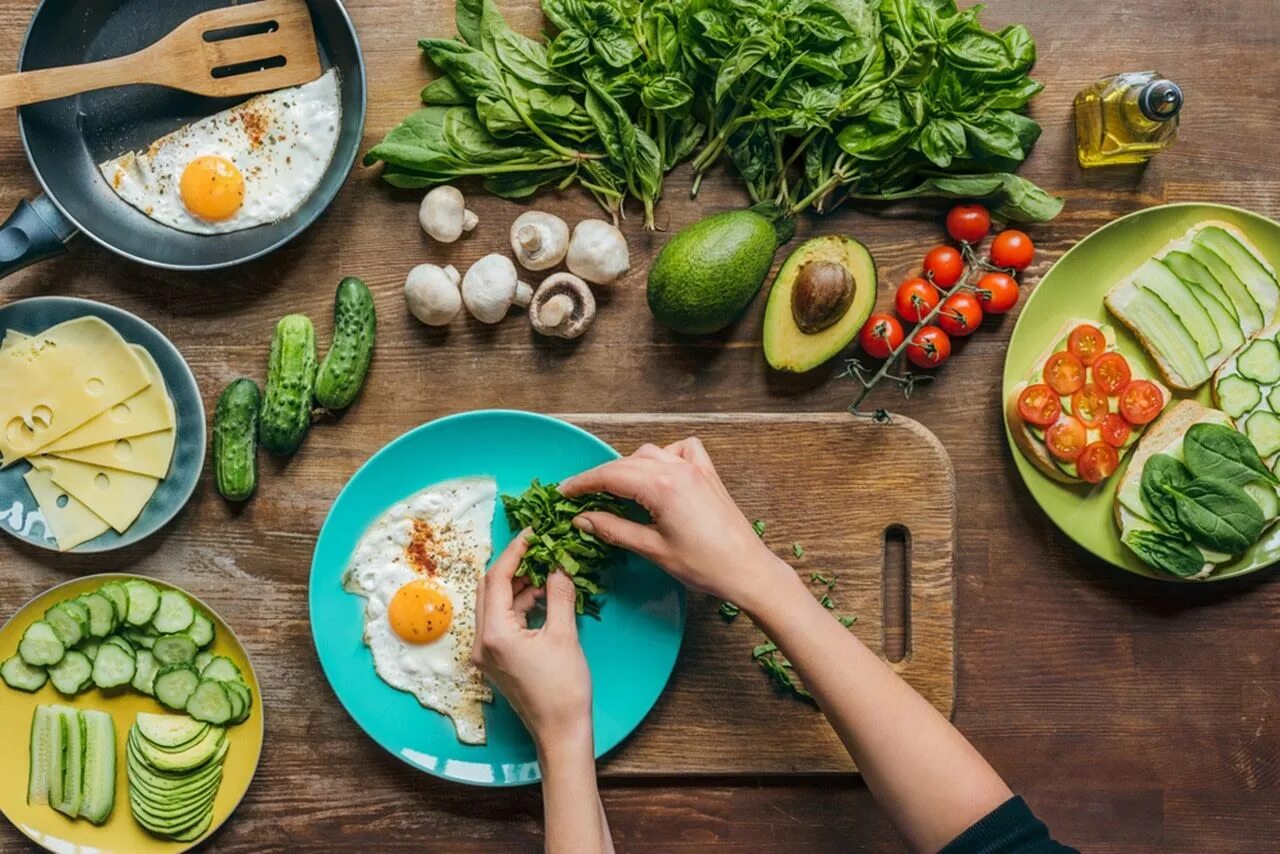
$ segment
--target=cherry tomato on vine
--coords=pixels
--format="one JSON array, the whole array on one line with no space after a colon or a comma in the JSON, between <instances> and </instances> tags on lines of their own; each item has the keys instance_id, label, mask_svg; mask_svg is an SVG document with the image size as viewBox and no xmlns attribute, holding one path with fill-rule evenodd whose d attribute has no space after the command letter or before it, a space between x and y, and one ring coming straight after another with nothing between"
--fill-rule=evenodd
<instances>
[{"instance_id":1,"label":"cherry tomato on vine","mask_svg":"<svg viewBox=\"0 0 1280 854\"><path fill-rule=\"evenodd\" d=\"M991 220L987 208L975 203L958 204L949 210L946 217L946 231L955 241L973 244L978 243L986 237L990 230Z\"/></svg>"},{"instance_id":2,"label":"cherry tomato on vine","mask_svg":"<svg viewBox=\"0 0 1280 854\"><path fill-rule=\"evenodd\" d=\"M1070 333L1068 339L1068 350L1081 360L1084 365L1090 366L1106 351L1107 341L1102 331L1095 326L1088 324L1080 324Z\"/></svg>"},{"instance_id":3,"label":"cherry tomato on vine","mask_svg":"<svg viewBox=\"0 0 1280 854\"><path fill-rule=\"evenodd\" d=\"M982 307L976 296L965 291L948 296L936 318L938 325L952 337L964 337L973 333L981 324L983 317Z\"/></svg>"},{"instance_id":4,"label":"cherry tomato on vine","mask_svg":"<svg viewBox=\"0 0 1280 854\"><path fill-rule=\"evenodd\" d=\"M1006 229L998 234L994 239L990 248L991 261L998 267L1009 268L1019 271L1025 270L1032 262L1034 255L1034 245L1030 238L1023 232L1015 229Z\"/></svg>"},{"instance_id":5,"label":"cherry tomato on vine","mask_svg":"<svg viewBox=\"0 0 1280 854\"><path fill-rule=\"evenodd\" d=\"M886 359L904 340L904 331L898 320L892 315L886 312L871 315L860 332L859 341L861 347L871 358Z\"/></svg>"},{"instance_id":6,"label":"cherry tomato on vine","mask_svg":"<svg viewBox=\"0 0 1280 854\"><path fill-rule=\"evenodd\" d=\"M1018 410L1024 421L1038 427L1047 427L1056 422L1062 411L1060 396L1047 385L1040 383L1027 386L1020 394L1018 400Z\"/></svg>"},{"instance_id":7,"label":"cherry tomato on vine","mask_svg":"<svg viewBox=\"0 0 1280 854\"><path fill-rule=\"evenodd\" d=\"M1155 419L1163 409L1165 398L1158 386L1148 380L1134 380L1127 385L1120 394L1119 406L1120 412L1130 423L1136 426L1144 425Z\"/></svg>"},{"instance_id":8,"label":"cherry tomato on vine","mask_svg":"<svg viewBox=\"0 0 1280 854\"><path fill-rule=\"evenodd\" d=\"M1124 356L1116 352L1109 352L1103 354L1096 359L1091 366L1094 382L1108 395L1114 396L1128 385L1132 377L1131 369Z\"/></svg>"},{"instance_id":9,"label":"cherry tomato on vine","mask_svg":"<svg viewBox=\"0 0 1280 854\"><path fill-rule=\"evenodd\" d=\"M950 288L962 277L964 270L964 261L960 252L951 246L939 245L930 250L925 257L923 264L925 276L939 287Z\"/></svg>"},{"instance_id":10,"label":"cherry tomato on vine","mask_svg":"<svg viewBox=\"0 0 1280 854\"><path fill-rule=\"evenodd\" d=\"M1085 426L1073 416L1065 415L1045 430L1045 444L1051 455L1063 462L1076 462L1087 444L1087 432Z\"/></svg>"},{"instance_id":11,"label":"cherry tomato on vine","mask_svg":"<svg viewBox=\"0 0 1280 854\"><path fill-rule=\"evenodd\" d=\"M996 315L1006 313L1017 303L1019 296L1019 287L1015 279L1006 273L1000 272L989 272L981 276L977 284L977 295L982 304L985 313Z\"/></svg>"},{"instance_id":12,"label":"cherry tomato on vine","mask_svg":"<svg viewBox=\"0 0 1280 854\"><path fill-rule=\"evenodd\" d=\"M928 325L918 330L912 337L906 349L907 358L913 364L919 367L928 369L937 367L947 361L951 353L951 342L945 331L936 326Z\"/></svg>"},{"instance_id":13,"label":"cherry tomato on vine","mask_svg":"<svg viewBox=\"0 0 1280 854\"><path fill-rule=\"evenodd\" d=\"M1068 351L1059 351L1050 356L1043 369L1044 380L1053 390L1061 395L1071 395L1082 387L1085 382L1085 369L1080 359Z\"/></svg>"},{"instance_id":14,"label":"cherry tomato on vine","mask_svg":"<svg viewBox=\"0 0 1280 854\"><path fill-rule=\"evenodd\" d=\"M1127 420L1122 416L1116 413L1109 413L1103 418L1100 429L1103 441L1112 446L1118 448L1123 447L1130 437L1132 428Z\"/></svg>"},{"instance_id":15,"label":"cherry tomato on vine","mask_svg":"<svg viewBox=\"0 0 1280 854\"><path fill-rule=\"evenodd\" d=\"M920 277L914 277L903 282L898 288L895 298L895 308L899 316L909 323L914 324L920 322L939 302L940 296L936 287L925 279Z\"/></svg>"},{"instance_id":16,"label":"cherry tomato on vine","mask_svg":"<svg viewBox=\"0 0 1280 854\"><path fill-rule=\"evenodd\" d=\"M1085 447L1076 460L1078 475L1085 481L1092 484L1099 483L1112 475L1119 466L1119 456L1115 448L1104 442L1094 442Z\"/></svg>"}]
</instances>

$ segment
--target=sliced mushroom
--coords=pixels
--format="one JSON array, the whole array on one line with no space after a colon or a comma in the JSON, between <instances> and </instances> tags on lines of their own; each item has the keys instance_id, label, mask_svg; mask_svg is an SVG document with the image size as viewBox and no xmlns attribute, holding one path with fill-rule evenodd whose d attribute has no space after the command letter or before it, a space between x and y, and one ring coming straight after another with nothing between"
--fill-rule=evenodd
<instances>
[{"instance_id":1,"label":"sliced mushroom","mask_svg":"<svg viewBox=\"0 0 1280 854\"><path fill-rule=\"evenodd\" d=\"M532 287L518 279L517 271L512 261L504 255L494 253L484 256L469 268L462 281L461 288L461 297L469 312L479 321L490 324L498 323L506 316L512 304L523 306L528 305L533 295Z\"/></svg>"},{"instance_id":2,"label":"sliced mushroom","mask_svg":"<svg viewBox=\"0 0 1280 854\"><path fill-rule=\"evenodd\" d=\"M568 248L570 232L567 223L557 216L540 211L530 211L520 214L512 225L510 235L512 248L520 265L531 271L540 271L556 266L564 257Z\"/></svg>"},{"instance_id":3,"label":"sliced mushroom","mask_svg":"<svg viewBox=\"0 0 1280 854\"><path fill-rule=\"evenodd\" d=\"M562 272L551 275L540 284L529 306L529 315L533 327L539 334L566 339L579 338L593 322L596 312L596 302L588 284L573 273Z\"/></svg>"},{"instance_id":4,"label":"sliced mushroom","mask_svg":"<svg viewBox=\"0 0 1280 854\"><path fill-rule=\"evenodd\" d=\"M434 188L426 194L421 204L419 212L419 221L423 229L434 239L440 242L449 243L456 241L465 232L471 232L479 222L475 213L466 208L465 198L460 191L448 184Z\"/></svg>"},{"instance_id":5,"label":"sliced mushroom","mask_svg":"<svg viewBox=\"0 0 1280 854\"><path fill-rule=\"evenodd\" d=\"M422 264L411 269L405 282L405 296L410 312L423 323L432 326L443 326L449 324L462 309L462 298L459 290L460 274L453 266L440 267L432 264Z\"/></svg>"},{"instance_id":6,"label":"sliced mushroom","mask_svg":"<svg viewBox=\"0 0 1280 854\"><path fill-rule=\"evenodd\" d=\"M803 333L814 334L832 326L847 312L853 300L856 285L849 270L842 264L824 260L805 261L798 271L792 292L792 312L796 325Z\"/></svg>"},{"instance_id":7,"label":"sliced mushroom","mask_svg":"<svg viewBox=\"0 0 1280 854\"><path fill-rule=\"evenodd\" d=\"M569 270L586 281L601 284L610 284L618 280L630 270L628 246L622 232L610 223L597 219L588 219L580 222L575 226L568 248L566 264Z\"/></svg>"}]
</instances>

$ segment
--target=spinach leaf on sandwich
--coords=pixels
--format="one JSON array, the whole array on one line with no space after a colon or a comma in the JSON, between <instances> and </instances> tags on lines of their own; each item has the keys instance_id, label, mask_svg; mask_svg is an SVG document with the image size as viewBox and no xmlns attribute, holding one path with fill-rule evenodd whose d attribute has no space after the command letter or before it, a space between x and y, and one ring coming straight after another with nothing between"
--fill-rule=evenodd
<instances>
[{"instance_id":1,"label":"spinach leaf on sandwich","mask_svg":"<svg viewBox=\"0 0 1280 854\"><path fill-rule=\"evenodd\" d=\"M1205 562L1201 552L1189 542L1177 536L1157 531L1145 530L1134 530L1125 535L1124 542L1146 562L1156 568L1183 578L1194 576L1203 569Z\"/></svg>"},{"instance_id":2,"label":"spinach leaf on sandwich","mask_svg":"<svg viewBox=\"0 0 1280 854\"><path fill-rule=\"evenodd\" d=\"M1245 551L1257 542L1265 525L1265 518L1259 505L1240 487L1228 482L1210 478L1197 478L1179 489L1168 488L1175 497L1175 506L1180 528L1194 543L1208 549L1234 554Z\"/></svg>"},{"instance_id":3,"label":"spinach leaf on sandwich","mask_svg":"<svg viewBox=\"0 0 1280 854\"><path fill-rule=\"evenodd\" d=\"M1158 523L1168 531L1176 532L1180 530L1176 508L1176 500L1172 490L1182 488L1193 479L1191 472L1179 459L1167 454L1159 453L1151 456L1143 469L1140 484L1140 495L1142 502Z\"/></svg>"},{"instance_id":4,"label":"spinach leaf on sandwich","mask_svg":"<svg viewBox=\"0 0 1280 854\"><path fill-rule=\"evenodd\" d=\"M1188 428L1183 445L1183 455L1188 469L1196 476L1216 478L1240 486L1255 480L1265 480L1274 484L1280 482L1263 461L1249 438L1229 427L1220 424L1198 423Z\"/></svg>"}]
</instances>

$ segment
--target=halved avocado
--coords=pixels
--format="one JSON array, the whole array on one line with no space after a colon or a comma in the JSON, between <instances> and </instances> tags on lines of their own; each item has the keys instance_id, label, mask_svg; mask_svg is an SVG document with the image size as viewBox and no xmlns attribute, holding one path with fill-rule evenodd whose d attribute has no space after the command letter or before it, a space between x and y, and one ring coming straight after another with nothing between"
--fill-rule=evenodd
<instances>
[{"instance_id":1,"label":"halved avocado","mask_svg":"<svg viewBox=\"0 0 1280 854\"><path fill-rule=\"evenodd\" d=\"M792 252L780 269L770 292L764 318L763 347L766 359L773 369L790 372L803 372L815 368L840 353L855 337L869 316L875 303L877 286L876 264L867 248L852 238L829 235L808 240Z\"/></svg>"}]
</instances>

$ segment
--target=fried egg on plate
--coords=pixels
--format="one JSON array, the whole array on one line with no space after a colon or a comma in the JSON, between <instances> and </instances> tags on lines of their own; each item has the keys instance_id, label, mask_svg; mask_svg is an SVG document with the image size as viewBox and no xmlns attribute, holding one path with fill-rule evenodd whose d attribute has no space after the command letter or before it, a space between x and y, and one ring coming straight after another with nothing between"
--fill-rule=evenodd
<instances>
[{"instance_id":1,"label":"fried egg on plate","mask_svg":"<svg viewBox=\"0 0 1280 854\"><path fill-rule=\"evenodd\" d=\"M364 597L364 639L373 654L375 670L383 681L399 690L414 694L420 703L451 718L459 741L469 744L485 744L486 738L482 703L493 702L492 690L469 658L476 630L475 609L477 588L492 550L490 531L497 493L494 479L477 477L440 482L390 507L369 528L358 543L342 580L345 591Z\"/></svg>"},{"instance_id":2,"label":"fried egg on plate","mask_svg":"<svg viewBox=\"0 0 1280 854\"><path fill-rule=\"evenodd\" d=\"M186 125L153 142L145 151L129 152L98 166L109 185L122 199L160 223L185 232L211 234L241 230L282 220L298 209L317 188L335 152L341 117L340 95L336 68L304 85L257 95L234 107Z\"/></svg>"}]
</instances>

